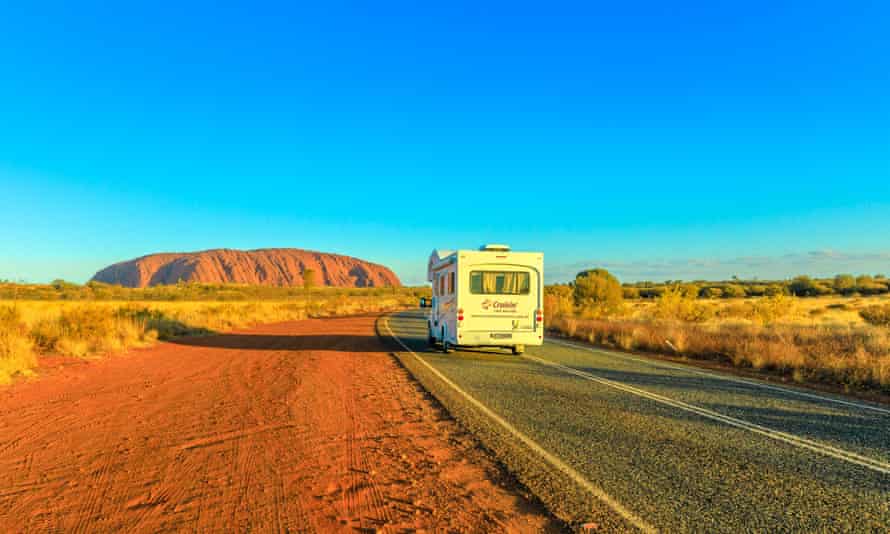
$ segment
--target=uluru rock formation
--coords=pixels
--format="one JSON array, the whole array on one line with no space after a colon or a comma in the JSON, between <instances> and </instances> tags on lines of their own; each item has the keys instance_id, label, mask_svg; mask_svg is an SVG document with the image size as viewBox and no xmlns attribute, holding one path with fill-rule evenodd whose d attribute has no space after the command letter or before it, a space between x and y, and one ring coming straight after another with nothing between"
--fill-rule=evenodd
<instances>
[{"instance_id":1,"label":"uluru rock formation","mask_svg":"<svg viewBox=\"0 0 890 534\"><path fill-rule=\"evenodd\" d=\"M391 270L383 266L348 256L290 248L245 250L217 249L191 253L163 253L147 255L133 260L117 263L99 271L92 277L95 281L131 287L142 287L178 283L176 282L229 283L281 286L303 286L303 272L309 269L314 270L315 284L342 287L371 287L400 286L400 280Z\"/></svg>"}]
</instances>

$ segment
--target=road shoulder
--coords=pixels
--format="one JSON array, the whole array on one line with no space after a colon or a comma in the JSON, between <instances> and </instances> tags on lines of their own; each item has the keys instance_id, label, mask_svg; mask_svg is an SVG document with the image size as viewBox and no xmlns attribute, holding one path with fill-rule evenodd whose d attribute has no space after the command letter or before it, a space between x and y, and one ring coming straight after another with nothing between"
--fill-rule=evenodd
<instances>
[{"instance_id":1,"label":"road shoulder","mask_svg":"<svg viewBox=\"0 0 890 534\"><path fill-rule=\"evenodd\" d=\"M624 517L606 502L599 490L582 487L572 475L556 467L539 453L533 450L476 406L467 397L421 361L422 356L417 353L420 347L405 346L402 339L389 328L389 315L378 320L378 335L392 340L392 352L417 381L426 390L464 427L478 439L482 446L525 486L544 503L553 514L573 527L580 528L584 525L595 526L597 531L616 532L637 532L641 530Z\"/></svg>"}]
</instances>

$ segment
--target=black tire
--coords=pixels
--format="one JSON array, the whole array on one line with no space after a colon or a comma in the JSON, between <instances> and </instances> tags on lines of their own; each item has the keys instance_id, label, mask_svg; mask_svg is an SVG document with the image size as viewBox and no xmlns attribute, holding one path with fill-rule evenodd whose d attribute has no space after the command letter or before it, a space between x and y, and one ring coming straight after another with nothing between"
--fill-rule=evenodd
<instances>
[{"instance_id":1,"label":"black tire","mask_svg":"<svg viewBox=\"0 0 890 534\"><path fill-rule=\"evenodd\" d=\"M442 351L447 354L453 351L453 347L446 339L444 325L441 331L442 337L441 341Z\"/></svg>"},{"instance_id":2,"label":"black tire","mask_svg":"<svg viewBox=\"0 0 890 534\"><path fill-rule=\"evenodd\" d=\"M435 347L437 343L437 339L435 337L432 332L432 330L428 323L428 345L431 347Z\"/></svg>"},{"instance_id":3,"label":"black tire","mask_svg":"<svg viewBox=\"0 0 890 534\"><path fill-rule=\"evenodd\" d=\"M524 352L525 348L523 345L516 345L511 347L512 354L515 355L520 355Z\"/></svg>"}]
</instances>

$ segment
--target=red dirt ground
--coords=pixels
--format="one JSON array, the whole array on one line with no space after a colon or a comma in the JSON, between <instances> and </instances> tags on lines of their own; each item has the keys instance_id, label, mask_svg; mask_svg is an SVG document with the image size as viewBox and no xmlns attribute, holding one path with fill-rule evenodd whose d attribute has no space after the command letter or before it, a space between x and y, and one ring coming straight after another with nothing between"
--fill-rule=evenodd
<instances>
[{"instance_id":1,"label":"red dirt ground","mask_svg":"<svg viewBox=\"0 0 890 534\"><path fill-rule=\"evenodd\" d=\"M45 360L54 366L37 379L0 389L0 530L28 532L173 531L345 531L501 531L534 532L559 529L542 508L519 490L454 422L441 412L386 351L374 334L374 316L284 323L221 336L190 339L99 361L73 363L58 358Z\"/></svg>"}]
</instances>

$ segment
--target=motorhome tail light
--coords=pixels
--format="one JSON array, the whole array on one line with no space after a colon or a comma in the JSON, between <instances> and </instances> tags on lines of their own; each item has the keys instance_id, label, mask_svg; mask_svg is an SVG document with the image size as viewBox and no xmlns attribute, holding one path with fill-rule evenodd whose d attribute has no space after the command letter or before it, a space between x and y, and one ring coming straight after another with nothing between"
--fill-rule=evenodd
<instances>
[{"instance_id":1,"label":"motorhome tail light","mask_svg":"<svg viewBox=\"0 0 890 534\"><path fill-rule=\"evenodd\" d=\"M542 322L543 320L543 311L539 309L540 310L536 310L536 322Z\"/></svg>"},{"instance_id":2,"label":"motorhome tail light","mask_svg":"<svg viewBox=\"0 0 890 534\"><path fill-rule=\"evenodd\" d=\"M458 315L457 317L458 321L463 321L464 319L464 314L463 316L464 311L462 308L460 309L458 309Z\"/></svg>"}]
</instances>

